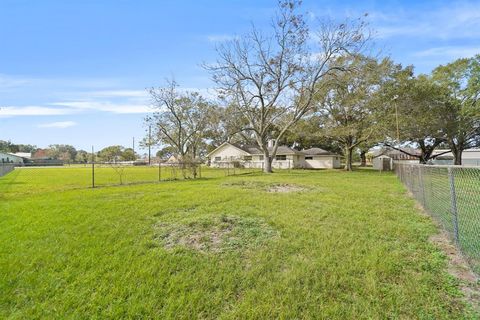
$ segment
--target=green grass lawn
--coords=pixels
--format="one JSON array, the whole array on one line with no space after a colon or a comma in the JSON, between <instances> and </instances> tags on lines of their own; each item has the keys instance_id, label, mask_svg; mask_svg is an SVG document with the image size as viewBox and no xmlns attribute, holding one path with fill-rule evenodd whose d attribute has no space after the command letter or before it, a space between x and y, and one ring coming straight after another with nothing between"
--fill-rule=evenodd
<instances>
[{"instance_id":1,"label":"green grass lawn","mask_svg":"<svg viewBox=\"0 0 480 320\"><path fill-rule=\"evenodd\" d=\"M89 189L84 168L18 170L0 179L0 318L24 319L53 318L101 319L114 318L198 319L267 318L295 319L306 318L341 319L459 319L476 317L462 301L456 280L447 274L445 256L426 240L437 231L429 218L421 215L414 209L414 204L394 175L365 170L352 173L340 171L301 171L279 172L272 175L253 174L225 177L223 170L208 170L207 178Z\"/></svg>"}]
</instances>

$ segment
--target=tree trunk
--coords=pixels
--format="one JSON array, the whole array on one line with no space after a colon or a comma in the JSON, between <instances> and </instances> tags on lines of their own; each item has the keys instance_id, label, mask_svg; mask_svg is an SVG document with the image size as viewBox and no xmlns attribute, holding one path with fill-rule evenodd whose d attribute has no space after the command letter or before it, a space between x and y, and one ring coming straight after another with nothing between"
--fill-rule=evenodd
<instances>
[{"instance_id":1,"label":"tree trunk","mask_svg":"<svg viewBox=\"0 0 480 320\"><path fill-rule=\"evenodd\" d=\"M263 172L266 173L271 173L273 172L272 167L272 163L273 159L268 153L264 153L264 161Z\"/></svg>"},{"instance_id":2,"label":"tree trunk","mask_svg":"<svg viewBox=\"0 0 480 320\"><path fill-rule=\"evenodd\" d=\"M422 150L422 152L419 158L419 163L422 164L427 164L427 163L429 159L429 158L428 154L425 154Z\"/></svg>"},{"instance_id":3,"label":"tree trunk","mask_svg":"<svg viewBox=\"0 0 480 320\"><path fill-rule=\"evenodd\" d=\"M454 156L454 165L462 165L462 156L463 150L459 148L454 151L452 149L452 152Z\"/></svg>"},{"instance_id":4,"label":"tree trunk","mask_svg":"<svg viewBox=\"0 0 480 320\"><path fill-rule=\"evenodd\" d=\"M349 147L346 147L345 150L345 157L346 161L345 168L346 171L352 171L352 158L353 148Z\"/></svg>"},{"instance_id":5,"label":"tree trunk","mask_svg":"<svg viewBox=\"0 0 480 320\"><path fill-rule=\"evenodd\" d=\"M462 165L462 157L463 151L462 144L456 143L454 143L456 142L452 140L448 142L452 153L454 157L454 165Z\"/></svg>"},{"instance_id":6,"label":"tree trunk","mask_svg":"<svg viewBox=\"0 0 480 320\"><path fill-rule=\"evenodd\" d=\"M367 151L363 150L361 150L360 156L361 160L361 165L359 166L363 167L366 167L366 155Z\"/></svg>"}]
</instances>

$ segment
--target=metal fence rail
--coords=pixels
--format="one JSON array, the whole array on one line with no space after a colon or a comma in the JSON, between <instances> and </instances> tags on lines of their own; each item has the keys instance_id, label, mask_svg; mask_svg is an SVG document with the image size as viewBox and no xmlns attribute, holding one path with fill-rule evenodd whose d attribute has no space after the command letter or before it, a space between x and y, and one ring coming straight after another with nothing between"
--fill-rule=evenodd
<instances>
[{"instance_id":1,"label":"metal fence rail","mask_svg":"<svg viewBox=\"0 0 480 320\"><path fill-rule=\"evenodd\" d=\"M480 274L480 167L452 166L438 166L414 164L395 164L395 171L398 177L428 213L434 217L450 235L476 272Z\"/></svg>"},{"instance_id":2,"label":"metal fence rail","mask_svg":"<svg viewBox=\"0 0 480 320\"><path fill-rule=\"evenodd\" d=\"M1 177L9 173L14 170L14 164L6 163L4 163L0 162L0 177Z\"/></svg>"}]
</instances>

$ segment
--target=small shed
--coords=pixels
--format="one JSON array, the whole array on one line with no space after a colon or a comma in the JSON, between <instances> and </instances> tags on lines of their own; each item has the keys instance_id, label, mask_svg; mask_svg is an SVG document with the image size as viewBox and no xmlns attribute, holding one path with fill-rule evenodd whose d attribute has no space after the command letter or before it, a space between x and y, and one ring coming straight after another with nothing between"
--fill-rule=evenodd
<instances>
[{"instance_id":1,"label":"small shed","mask_svg":"<svg viewBox=\"0 0 480 320\"><path fill-rule=\"evenodd\" d=\"M373 168L377 170L384 171L392 171L393 169L393 159L390 157L386 155L382 155L375 157L372 162L373 164Z\"/></svg>"},{"instance_id":2,"label":"small shed","mask_svg":"<svg viewBox=\"0 0 480 320\"><path fill-rule=\"evenodd\" d=\"M311 148L302 150L302 153L304 153L304 168L312 168L316 169L321 168L331 168L329 169L341 168L340 155L324 150L320 148Z\"/></svg>"}]
</instances>

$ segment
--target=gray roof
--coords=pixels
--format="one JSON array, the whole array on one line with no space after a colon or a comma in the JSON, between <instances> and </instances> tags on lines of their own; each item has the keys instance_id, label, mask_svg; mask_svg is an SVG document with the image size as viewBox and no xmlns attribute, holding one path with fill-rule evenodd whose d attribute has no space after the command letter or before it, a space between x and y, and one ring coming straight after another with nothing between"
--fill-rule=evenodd
<instances>
[{"instance_id":1,"label":"gray roof","mask_svg":"<svg viewBox=\"0 0 480 320\"><path fill-rule=\"evenodd\" d=\"M336 155L336 154L323 149L314 147L315 148L306 149L302 150L303 153L307 155Z\"/></svg>"}]
</instances>

